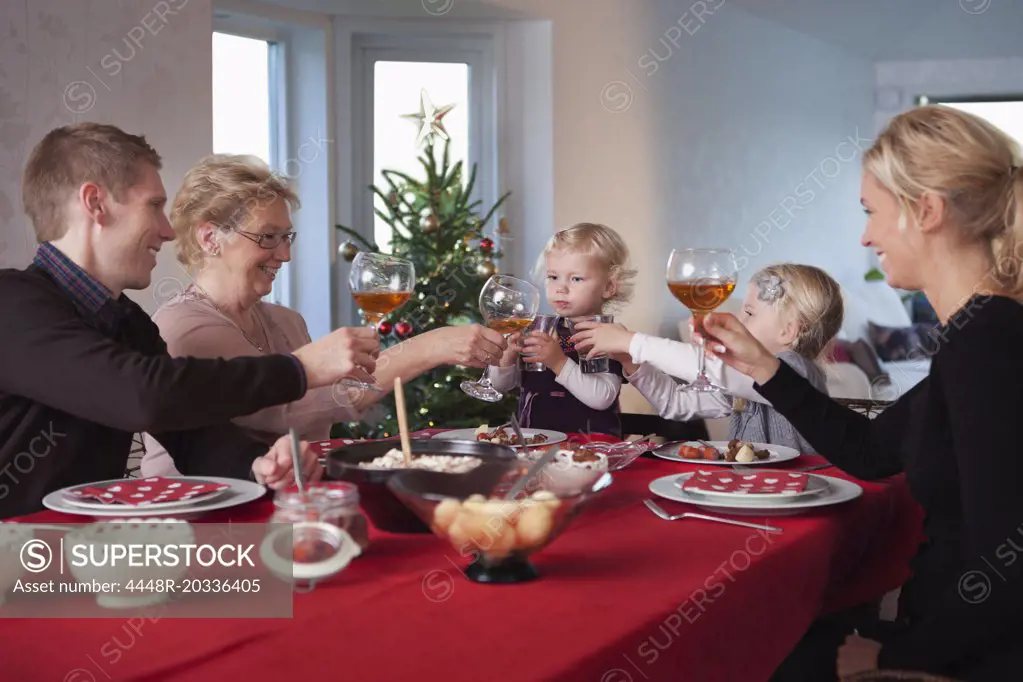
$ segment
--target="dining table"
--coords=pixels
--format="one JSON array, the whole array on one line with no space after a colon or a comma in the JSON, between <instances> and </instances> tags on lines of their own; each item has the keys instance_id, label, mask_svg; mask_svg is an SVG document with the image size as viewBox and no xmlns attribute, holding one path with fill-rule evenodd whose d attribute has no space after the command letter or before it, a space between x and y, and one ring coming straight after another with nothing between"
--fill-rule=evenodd
<instances>
[{"instance_id":1,"label":"dining table","mask_svg":"<svg viewBox=\"0 0 1023 682\"><path fill-rule=\"evenodd\" d=\"M721 516L779 527L778 533L695 519L663 520L642 503L649 498L671 513L696 510L684 504L655 497L647 488L654 478L695 471L701 464L665 460L647 453L613 474L611 485L587 501L564 533L531 558L540 577L511 585L472 582L461 572L467 562L454 548L430 533L393 534L370 527L370 546L337 575L307 592L295 592L290 618L183 618L165 617L142 623L125 618L0 618L0 648L5 680L74 682L153 681L406 680L572 682L633 682L663 680L710 682L766 682L816 618L879 599L908 578L910 560L922 539L922 514L902 475L872 482L856 481L864 490L857 499L792 515ZM207 514L195 523L266 523L274 510L271 493L262 499ZM47 524L83 523L82 517L46 511L7 521ZM819 455L802 455L775 468L792 470L827 462ZM835 467L814 474L856 480ZM317 443L325 452L342 442Z\"/></svg>"}]
</instances>

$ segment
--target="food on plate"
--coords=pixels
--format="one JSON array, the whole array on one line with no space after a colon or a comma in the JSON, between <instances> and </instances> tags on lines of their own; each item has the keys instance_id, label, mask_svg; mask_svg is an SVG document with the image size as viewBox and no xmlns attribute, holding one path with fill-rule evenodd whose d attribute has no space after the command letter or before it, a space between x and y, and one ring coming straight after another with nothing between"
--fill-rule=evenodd
<instances>
[{"instance_id":1,"label":"food on plate","mask_svg":"<svg viewBox=\"0 0 1023 682\"><path fill-rule=\"evenodd\" d=\"M766 460L770 458L770 453L767 449L756 450L751 442L734 439L728 442L728 447L724 455L726 461L741 463L747 463L759 460Z\"/></svg>"},{"instance_id":2,"label":"food on plate","mask_svg":"<svg viewBox=\"0 0 1023 682\"><path fill-rule=\"evenodd\" d=\"M482 425L477 428L475 433L477 441L481 441L504 445L520 445L518 436L510 429L506 427L490 431L488 425ZM546 442L550 439L545 434L537 433L532 436L525 436L525 445L538 445Z\"/></svg>"},{"instance_id":3,"label":"food on plate","mask_svg":"<svg viewBox=\"0 0 1023 682\"><path fill-rule=\"evenodd\" d=\"M412 456L413 468L430 470L447 473L463 473L473 470L483 462L480 458L468 456L418 454ZM392 448L387 453L368 462L361 462L358 466L365 469L405 469L405 463L402 451Z\"/></svg>"},{"instance_id":4,"label":"food on plate","mask_svg":"<svg viewBox=\"0 0 1023 682\"><path fill-rule=\"evenodd\" d=\"M679 456L685 459L708 460L719 460L723 457L718 449L706 443L700 441L698 446L686 444L682 445L679 450Z\"/></svg>"},{"instance_id":5,"label":"food on plate","mask_svg":"<svg viewBox=\"0 0 1023 682\"><path fill-rule=\"evenodd\" d=\"M520 500L488 499L480 495L473 495L463 501L447 497L434 509L432 528L437 535L448 539L457 550L477 550L492 559L502 559L516 551L530 551L544 546L554 527L555 515L562 502L550 491L538 491Z\"/></svg>"}]
</instances>

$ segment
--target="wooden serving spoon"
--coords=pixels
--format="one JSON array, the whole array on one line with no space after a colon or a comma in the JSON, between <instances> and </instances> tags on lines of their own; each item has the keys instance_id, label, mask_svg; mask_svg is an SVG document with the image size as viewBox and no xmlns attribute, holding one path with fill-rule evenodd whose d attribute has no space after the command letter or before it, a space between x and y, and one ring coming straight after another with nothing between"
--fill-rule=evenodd
<instances>
[{"instance_id":1,"label":"wooden serving spoon","mask_svg":"<svg viewBox=\"0 0 1023 682\"><path fill-rule=\"evenodd\" d=\"M394 391L396 402L396 410L399 427L401 446L402 451L406 468L412 468L412 462L406 408L402 381L400 375L394 379Z\"/></svg>"}]
</instances>

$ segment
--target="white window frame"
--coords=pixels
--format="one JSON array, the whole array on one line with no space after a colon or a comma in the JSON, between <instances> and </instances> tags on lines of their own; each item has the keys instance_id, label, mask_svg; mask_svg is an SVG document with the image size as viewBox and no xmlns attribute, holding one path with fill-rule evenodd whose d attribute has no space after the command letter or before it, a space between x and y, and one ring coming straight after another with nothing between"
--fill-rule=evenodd
<instances>
[{"instance_id":1,"label":"white window frame","mask_svg":"<svg viewBox=\"0 0 1023 682\"><path fill-rule=\"evenodd\" d=\"M225 33L241 37L265 41L270 44L268 59L270 122L270 167L279 172L285 172L281 165L289 158L288 149L287 84L286 71L288 43L279 27L267 21L236 14L218 12L213 16L212 33ZM284 263L267 298L269 302L288 307L293 307L291 263Z\"/></svg>"},{"instance_id":2,"label":"white window frame","mask_svg":"<svg viewBox=\"0 0 1023 682\"><path fill-rule=\"evenodd\" d=\"M499 75L495 57L501 37L494 34L438 32L424 35L420 26L420 33L412 35L397 28L387 32L354 30L351 39L351 125L353 194L351 198L352 225L366 239L374 241L375 215L373 211L375 198L368 188L375 183L373 150L374 134L374 65L377 60L392 61L464 63L469 66L469 129L467 173L474 163L477 167L477 176L472 199L482 201L485 208L497 201L499 184L498 131L499 118L498 103ZM358 324L357 310L341 300L338 319L351 324ZM408 143L414 145L416 132L410 123Z\"/></svg>"}]
</instances>

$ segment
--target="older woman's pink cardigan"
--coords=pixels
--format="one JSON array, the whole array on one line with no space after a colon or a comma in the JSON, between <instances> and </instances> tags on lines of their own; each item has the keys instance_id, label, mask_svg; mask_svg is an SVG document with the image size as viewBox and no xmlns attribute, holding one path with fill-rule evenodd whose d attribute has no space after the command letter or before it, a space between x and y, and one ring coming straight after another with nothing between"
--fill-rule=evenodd
<instances>
[{"instance_id":1,"label":"older woman's pink cardigan","mask_svg":"<svg viewBox=\"0 0 1023 682\"><path fill-rule=\"evenodd\" d=\"M153 317L172 356L189 356L209 358L230 358L242 356L258 356L260 352L231 320L198 297L191 287L160 307ZM310 390L298 401L269 408L235 419L234 423L245 428L256 438L270 445L293 426L303 440L323 440L328 438L331 425L336 422L357 420L360 414L352 408L344 406L345 392L335 392L332 386ZM270 347L266 354L287 354L311 341L306 324L297 312L278 305L260 302L256 306L256 312L269 337ZM145 433L144 438L146 451L140 468L143 476L174 475L178 473L169 454L154 438Z\"/></svg>"}]
</instances>

